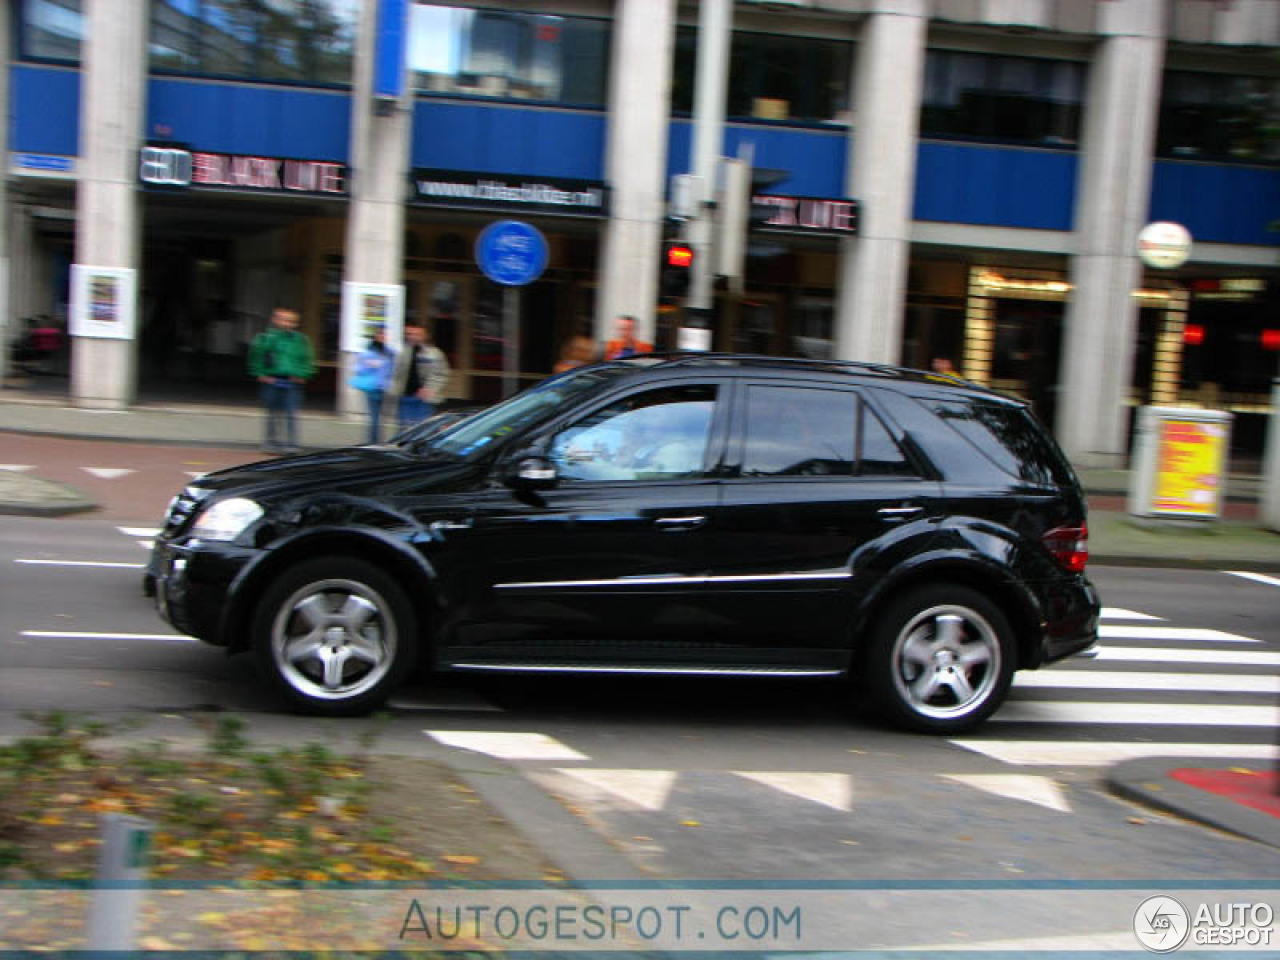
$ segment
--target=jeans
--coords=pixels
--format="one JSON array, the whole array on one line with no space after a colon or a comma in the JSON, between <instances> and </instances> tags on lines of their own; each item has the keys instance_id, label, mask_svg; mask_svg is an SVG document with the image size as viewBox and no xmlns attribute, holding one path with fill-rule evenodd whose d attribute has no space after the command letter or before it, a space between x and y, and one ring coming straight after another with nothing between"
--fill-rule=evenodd
<instances>
[{"instance_id":1,"label":"jeans","mask_svg":"<svg viewBox=\"0 0 1280 960\"><path fill-rule=\"evenodd\" d=\"M398 412L400 429L404 430L431 415L434 409L433 404L414 395L400 397Z\"/></svg>"},{"instance_id":2,"label":"jeans","mask_svg":"<svg viewBox=\"0 0 1280 960\"><path fill-rule=\"evenodd\" d=\"M296 413L301 399L301 385L278 378L271 383L261 385L260 394L262 402L266 410L266 434L265 445L269 450L278 451L297 447Z\"/></svg>"},{"instance_id":3,"label":"jeans","mask_svg":"<svg viewBox=\"0 0 1280 960\"><path fill-rule=\"evenodd\" d=\"M379 424L384 398L384 392L380 390L363 391L366 399L369 422L369 428L368 443L375 444L379 442Z\"/></svg>"}]
</instances>

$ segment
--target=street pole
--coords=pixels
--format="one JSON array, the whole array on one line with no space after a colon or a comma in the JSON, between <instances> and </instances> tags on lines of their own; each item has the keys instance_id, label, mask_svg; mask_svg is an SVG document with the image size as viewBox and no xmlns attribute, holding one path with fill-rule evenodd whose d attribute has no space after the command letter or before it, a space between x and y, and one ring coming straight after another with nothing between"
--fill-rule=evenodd
<instances>
[{"instance_id":1,"label":"street pole","mask_svg":"<svg viewBox=\"0 0 1280 960\"><path fill-rule=\"evenodd\" d=\"M691 318L701 318L709 322L714 274L713 241L713 224L718 165L723 149L723 134L728 74L733 0L703 0L700 4L695 89L694 127L693 134L694 188L697 192L694 216L688 225L687 239L695 251L692 280L686 306Z\"/></svg>"}]
</instances>

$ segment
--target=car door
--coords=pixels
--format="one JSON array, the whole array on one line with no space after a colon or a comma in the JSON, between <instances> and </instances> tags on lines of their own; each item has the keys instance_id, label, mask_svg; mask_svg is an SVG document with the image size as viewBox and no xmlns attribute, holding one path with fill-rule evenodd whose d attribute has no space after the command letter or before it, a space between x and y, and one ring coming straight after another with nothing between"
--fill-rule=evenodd
<instances>
[{"instance_id":1,"label":"car door","mask_svg":"<svg viewBox=\"0 0 1280 960\"><path fill-rule=\"evenodd\" d=\"M557 468L558 480L552 489L519 493L497 483L478 497L468 538L476 584L453 644L452 659L479 662L540 663L544 665L665 661L704 639L706 622L698 603L707 565L706 539L719 492L707 466L720 460L720 384L703 381L635 389L612 397L552 428L538 445Z\"/></svg>"},{"instance_id":2,"label":"car door","mask_svg":"<svg viewBox=\"0 0 1280 960\"><path fill-rule=\"evenodd\" d=\"M844 665L853 611L881 568L892 559L894 546L933 535L930 519L938 510L939 484L927 479L859 389L819 384L762 381L744 384L740 390L722 493L709 540L711 571L706 606L713 633L732 639L742 657L765 663L836 668Z\"/></svg>"}]
</instances>

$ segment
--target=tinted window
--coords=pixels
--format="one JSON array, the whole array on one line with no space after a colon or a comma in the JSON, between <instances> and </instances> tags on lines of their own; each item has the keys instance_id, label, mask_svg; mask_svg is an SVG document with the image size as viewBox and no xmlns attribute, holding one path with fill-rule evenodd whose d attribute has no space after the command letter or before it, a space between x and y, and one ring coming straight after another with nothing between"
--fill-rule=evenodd
<instances>
[{"instance_id":1,"label":"tinted window","mask_svg":"<svg viewBox=\"0 0 1280 960\"><path fill-rule=\"evenodd\" d=\"M1280 114L1280 81L1274 78L1211 74L1188 71L1165 71L1163 82L1156 149L1159 156L1208 160L1237 160L1275 164L1280 161L1280 136L1276 125Z\"/></svg>"},{"instance_id":2,"label":"tinted window","mask_svg":"<svg viewBox=\"0 0 1280 960\"><path fill-rule=\"evenodd\" d=\"M782 476L853 475L858 398L854 393L805 388L755 386L748 390L747 419L742 468L743 476Z\"/></svg>"},{"instance_id":3,"label":"tinted window","mask_svg":"<svg viewBox=\"0 0 1280 960\"><path fill-rule=\"evenodd\" d=\"M562 479L582 481L624 481L678 479L702 475L717 389L709 384L663 388L629 396L592 413L555 436L549 453Z\"/></svg>"},{"instance_id":4,"label":"tinted window","mask_svg":"<svg viewBox=\"0 0 1280 960\"><path fill-rule=\"evenodd\" d=\"M858 476L912 476L916 472L878 417L864 405L862 419L862 429L858 465Z\"/></svg>"},{"instance_id":5,"label":"tinted window","mask_svg":"<svg viewBox=\"0 0 1280 960\"><path fill-rule=\"evenodd\" d=\"M1051 485L1071 485L1075 480L1068 464L1044 431L1029 413L1023 408L977 402L937 402L934 408L940 417L962 435L989 459L1009 474L1032 483Z\"/></svg>"}]
</instances>

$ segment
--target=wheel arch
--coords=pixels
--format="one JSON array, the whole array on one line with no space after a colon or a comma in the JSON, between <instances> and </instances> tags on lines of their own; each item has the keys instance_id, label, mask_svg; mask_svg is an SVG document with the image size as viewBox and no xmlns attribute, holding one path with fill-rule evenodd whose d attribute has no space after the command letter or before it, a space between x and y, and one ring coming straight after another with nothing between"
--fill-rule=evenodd
<instances>
[{"instance_id":1,"label":"wheel arch","mask_svg":"<svg viewBox=\"0 0 1280 960\"><path fill-rule=\"evenodd\" d=\"M1039 604L1026 586L1013 580L1002 570L982 557L949 555L918 558L917 562L897 569L882 579L864 600L855 619L851 634L852 667L857 669L871 627L886 607L903 594L919 586L944 582L965 586L987 596L1005 615L1013 632L1017 653L1016 670L1039 667L1042 657L1042 618Z\"/></svg>"},{"instance_id":2,"label":"wheel arch","mask_svg":"<svg viewBox=\"0 0 1280 960\"><path fill-rule=\"evenodd\" d=\"M437 600L435 571L426 560L399 541L378 531L331 528L308 531L275 546L256 563L242 571L232 584L219 626L219 635L229 653L247 650L251 641L251 621L259 601L274 578L297 562L323 556L354 557L367 561L392 576L408 597L417 619L419 645L424 643L435 614Z\"/></svg>"}]
</instances>

